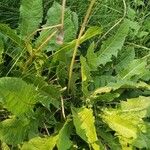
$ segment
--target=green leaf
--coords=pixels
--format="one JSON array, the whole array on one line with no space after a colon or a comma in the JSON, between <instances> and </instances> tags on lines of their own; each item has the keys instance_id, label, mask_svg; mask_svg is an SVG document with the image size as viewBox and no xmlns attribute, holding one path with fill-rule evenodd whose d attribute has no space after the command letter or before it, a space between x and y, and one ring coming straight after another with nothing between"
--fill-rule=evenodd
<instances>
[{"instance_id":1,"label":"green leaf","mask_svg":"<svg viewBox=\"0 0 150 150\"><path fill-rule=\"evenodd\" d=\"M82 92L86 95L88 95L88 87L89 83L91 80L90 71L89 67L86 62L86 60L82 55L80 58L81 65L81 69L82 83Z\"/></svg>"},{"instance_id":2,"label":"green leaf","mask_svg":"<svg viewBox=\"0 0 150 150\"><path fill-rule=\"evenodd\" d=\"M92 109L84 108L72 108L73 120L76 130L77 134L85 141L90 145L93 147L94 150L99 150L100 148L98 144L96 143L98 140L95 127L94 122L95 122L95 118L94 118ZM95 144L97 148L94 148L95 146ZM94 146L91 145L94 144Z\"/></svg>"},{"instance_id":3,"label":"green leaf","mask_svg":"<svg viewBox=\"0 0 150 150\"><path fill-rule=\"evenodd\" d=\"M4 108L5 108L13 114L17 116L26 115L31 115L33 111L33 108L35 104L37 101L37 93L34 87L33 86L28 84L22 80L18 78L4 77L0 79L0 100L2 103Z\"/></svg>"},{"instance_id":4,"label":"green leaf","mask_svg":"<svg viewBox=\"0 0 150 150\"><path fill-rule=\"evenodd\" d=\"M118 75L118 77L124 80L125 79L129 79L134 76L136 75L138 76L142 75L147 71L146 67L147 63L146 59L137 59L133 60L130 64L129 62L128 67L124 68Z\"/></svg>"},{"instance_id":5,"label":"green leaf","mask_svg":"<svg viewBox=\"0 0 150 150\"><path fill-rule=\"evenodd\" d=\"M131 89L135 89L150 90L150 85L146 84L145 82L141 82L137 83L132 81L124 80L118 80L118 81L114 83L115 82L111 82L107 84L107 86L102 87L98 88L91 93L90 97L91 103L94 99L94 103L96 101L110 101L114 100L114 99L119 97L122 92L122 90ZM121 90L121 93L118 91Z\"/></svg>"},{"instance_id":6,"label":"green leaf","mask_svg":"<svg viewBox=\"0 0 150 150\"><path fill-rule=\"evenodd\" d=\"M84 42L85 41L86 41L91 38L97 35L100 35L102 33L102 29L100 27L96 26L93 26L89 27L85 33L81 38L80 40L80 44ZM76 43L76 39L74 42Z\"/></svg>"},{"instance_id":7,"label":"green leaf","mask_svg":"<svg viewBox=\"0 0 150 150\"><path fill-rule=\"evenodd\" d=\"M58 150L66 150L70 149L70 148L73 144L71 140L70 139L70 135L72 127L72 122L71 124L70 120L67 120L61 130L59 131L57 144Z\"/></svg>"},{"instance_id":8,"label":"green leaf","mask_svg":"<svg viewBox=\"0 0 150 150\"><path fill-rule=\"evenodd\" d=\"M119 74L121 73L121 72L124 68L128 68L128 66L131 62L132 61L134 60L135 56L135 52L133 47L128 47L120 51L117 58L117 62L118 62L116 66L115 67L116 72Z\"/></svg>"},{"instance_id":9,"label":"green leaf","mask_svg":"<svg viewBox=\"0 0 150 150\"><path fill-rule=\"evenodd\" d=\"M105 123L107 123L110 128L116 132L116 134L119 138L120 142L122 145L122 146L129 145L127 144L135 145L135 142L138 146L139 138L142 142L143 141L149 136L149 133L147 129L147 123L142 119L150 116L150 97L140 97L138 98L128 99L126 102L124 101L121 102L119 107L115 109L111 108L107 109L106 107L103 111L102 118ZM144 148L148 143L143 146L137 147L140 148ZM149 141L144 141L147 142Z\"/></svg>"},{"instance_id":10,"label":"green leaf","mask_svg":"<svg viewBox=\"0 0 150 150\"><path fill-rule=\"evenodd\" d=\"M93 80L95 88L96 89L100 87L103 87L107 85L111 82L116 82L116 77L111 75L103 75L99 76L101 75L95 75L97 76L93 76Z\"/></svg>"},{"instance_id":11,"label":"green leaf","mask_svg":"<svg viewBox=\"0 0 150 150\"><path fill-rule=\"evenodd\" d=\"M129 112L127 111L137 113L138 116L142 118L150 116L150 97L142 97L141 95L141 97L130 99L129 99L126 101L122 101L121 104L121 108L123 112Z\"/></svg>"},{"instance_id":12,"label":"green leaf","mask_svg":"<svg viewBox=\"0 0 150 150\"><path fill-rule=\"evenodd\" d=\"M97 62L97 66L101 64L104 65L108 62L112 61L111 60L112 55L113 56L117 56L118 51L121 50L124 43L125 39L128 34L130 25L128 21L129 20L124 20L124 21L121 25L116 34L113 38L113 36L111 37L103 43L101 48L99 52L97 54L98 59Z\"/></svg>"},{"instance_id":13,"label":"green leaf","mask_svg":"<svg viewBox=\"0 0 150 150\"><path fill-rule=\"evenodd\" d=\"M120 80L118 79L116 83L110 82L111 83L107 84L107 87L111 87L113 91L120 89L145 89L150 90L150 85L149 85L144 82L137 82L139 83L127 80Z\"/></svg>"},{"instance_id":14,"label":"green leaf","mask_svg":"<svg viewBox=\"0 0 150 150\"><path fill-rule=\"evenodd\" d=\"M37 127L37 121L35 124L35 121L31 120L31 121L26 118L21 119L17 118L10 118L12 119L7 119L1 122L0 123L0 140L6 143L11 145L15 145L19 144L29 137L30 132L34 132L32 131L31 130L35 129L33 130L38 130Z\"/></svg>"},{"instance_id":15,"label":"green leaf","mask_svg":"<svg viewBox=\"0 0 150 150\"><path fill-rule=\"evenodd\" d=\"M141 149L143 148L150 149L150 141L149 143L150 135L150 124L147 124L146 128L146 132L139 135L137 139L133 142L133 145Z\"/></svg>"},{"instance_id":16,"label":"green leaf","mask_svg":"<svg viewBox=\"0 0 150 150\"><path fill-rule=\"evenodd\" d=\"M65 12L64 25L64 43L72 41L76 36L78 29L78 18L76 13L71 11L69 8L66 8ZM62 7L59 3L55 2L54 2L51 8L48 10L47 15L47 20L46 24L42 27L47 27L57 25L61 23L61 15ZM52 33L56 29L47 29L49 30L44 30L40 33L40 37L38 38L36 42L36 46L34 47L38 48ZM56 37L54 36L51 40L44 45L42 49L45 50L46 50L47 47L47 51L52 51L57 48L61 46L56 43Z\"/></svg>"},{"instance_id":17,"label":"green leaf","mask_svg":"<svg viewBox=\"0 0 150 150\"><path fill-rule=\"evenodd\" d=\"M117 138L116 138L110 133L105 131L108 129L103 128L103 130L100 126L98 132L100 136L109 147L111 150L121 150L121 147Z\"/></svg>"},{"instance_id":18,"label":"green leaf","mask_svg":"<svg viewBox=\"0 0 150 150\"><path fill-rule=\"evenodd\" d=\"M68 77L68 72L67 68L66 63L61 61L62 62L58 64L60 65L57 66L56 72L59 84L63 87L67 86L66 85L66 81ZM66 58L68 57L64 56L65 59L68 59Z\"/></svg>"},{"instance_id":19,"label":"green leaf","mask_svg":"<svg viewBox=\"0 0 150 150\"><path fill-rule=\"evenodd\" d=\"M53 150L54 146L55 148L56 142L58 138L57 136L50 136L52 137L47 137L43 138L39 137L36 137L32 139L28 142L25 142L22 147L21 150Z\"/></svg>"},{"instance_id":20,"label":"green leaf","mask_svg":"<svg viewBox=\"0 0 150 150\"><path fill-rule=\"evenodd\" d=\"M20 12L20 23L19 28L21 37L26 38L24 37L28 37L28 39L30 35L37 30L39 26L42 21L43 13L43 9L42 0L23 0L21 1ZM34 34L30 37L30 38L34 36Z\"/></svg>"},{"instance_id":21,"label":"green leaf","mask_svg":"<svg viewBox=\"0 0 150 150\"><path fill-rule=\"evenodd\" d=\"M41 77L33 75L31 75L27 76L24 80L25 80L29 83L31 83L35 86L38 91L39 95L38 93L38 98L37 98L39 102L40 102L46 107L49 109L49 105L52 104L57 108L59 108L60 104L60 98L61 96L60 87L57 86L52 84L49 84Z\"/></svg>"},{"instance_id":22,"label":"green leaf","mask_svg":"<svg viewBox=\"0 0 150 150\"><path fill-rule=\"evenodd\" d=\"M3 142L1 145L2 150L10 150L9 146L5 143Z\"/></svg>"},{"instance_id":23,"label":"green leaf","mask_svg":"<svg viewBox=\"0 0 150 150\"><path fill-rule=\"evenodd\" d=\"M94 26L89 28L88 28L84 35L82 36L80 40L80 44L81 44L86 41L93 37L102 33L102 31L100 27ZM72 40L74 41L68 43L61 48L56 52L55 52L54 56L54 60L58 60L62 58L62 54L64 58L64 53L68 52L69 51L73 50L74 46L75 48L76 40Z\"/></svg>"},{"instance_id":24,"label":"green leaf","mask_svg":"<svg viewBox=\"0 0 150 150\"><path fill-rule=\"evenodd\" d=\"M16 33L16 32L7 25L5 24L0 24L0 32L4 35L11 39L11 40L21 48L23 49L26 48L26 44L25 43Z\"/></svg>"},{"instance_id":25,"label":"green leaf","mask_svg":"<svg viewBox=\"0 0 150 150\"><path fill-rule=\"evenodd\" d=\"M95 52L94 51L95 44L93 43L92 43L89 48L88 48L86 57L87 59L88 64L92 71L95 71L97 69L98 63L97 65L98 60L97 62L98 58Z\"/></svg>"}]
</instances>

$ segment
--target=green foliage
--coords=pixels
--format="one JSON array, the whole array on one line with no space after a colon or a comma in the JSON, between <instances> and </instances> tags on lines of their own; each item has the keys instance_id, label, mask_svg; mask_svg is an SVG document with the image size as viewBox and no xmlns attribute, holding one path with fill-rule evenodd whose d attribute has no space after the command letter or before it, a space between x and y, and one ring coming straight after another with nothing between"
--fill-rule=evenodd
<instances>
[{"instance_id":1,"label":"green foliage","mask_svg":"<svg viewBox=\"0 0 150 150\"><path fill-rule=\"evenodd\" d=\"M72 131L72 127L71 120L67 120L62 128L59 132L57 144L58 149L61 150L65 150L70 149L70 146L71 148L73 144L71 140L70 139L70 135Z\"/></svg>"},{"instance_id":2,"label":"green foliage","mask_svg":"<svg viewBox=\"0 0 150 150\"><path fill-rule=\"evenodd\" d=\"M87 30L81 38L80 40L80 44L81 44L86 41L100 34L101 34L102 31L100 27L94 26L87 29ZM66 44L61 48L54 54L54 61L55 59L57 60L62 59L60 60L64 59L63 60L65 59L61 56L64 55L65 52L68 52L74 48L76 43L76 40L74 40Z\"/></svg>"},{"instance_id":3,"label":"green foliage","mask_svg":"<svg viewBox=\"0 0 150 150\"><path fill-rule=\"evenodd\" d=\"M125 39L128 34L130 25L128 21L129 20L124 20L124 21L118 30L118 31L114 37L112 37L102 44L104 45L101 46L101 50L98 52L98 56L97 60L98 65L103 64L104 66L107 62L111 61L111 57L113 56L117 56L118 51L121 50L122 47L124 43Z\"/></svg>"},{"instance_id":4,"label":"green foliage","mask_svg":"<svg viewBox=\"0 0 150 150\"><path fill-rule=\"evenodd\" d=\"M30 140L29 142L25 143L24 144L21 149L22 150L42 150L40 149L49 150L53 150L53 149L55 146L57 140L57 136L53 136L55 137L47 137L43 138L37 137Z\"/></svg>"},{"instance_id":5,"label":"green foliage","mask_svg":"<svg viewBox=\"0 0 150 150\"><path fill-rule=\"evenodd\" d=\"M128 48L124 49L121 51L120 52L118 55L117 64L115 67L115 69L118 74L122 72L121 71L124 69L122 68L127 68L129 63L130 63L134 60L135 56L135 51L133 47L126 47Z\"/></svg>"},{"instance_id":6,"label":"green foliage","mask_svg":"<svg viewBox=\"0 0 150 150\"><path fill-rule=\"evenodd\" d=\"M17 116L32 114L32 110L34 106L37 101L37 94L35 88L31 85L26 84L25 82L20 79L16 78L9 78L5 77L0 79L0 96L1 102L4 108L5 108L13 114Z\"/></svg>"},{"instance_id":7,"label":"green foliage","mask_svg":"<svg viewBox=\"0 0 150 150\"><path fill-rule=\"evenodd\" d=\"M147 122L141 119L148 117L149 117L150 99L150 97L140 97L138 98L130 99L125 102L121 102L120 107L115 109L105 109L102 116L103 120L109 125L111 129L115 131L120 140L120 144L122 144L122 139L126 146L128 145L128 144L133 146L140 142L138 139L142 140L141 141L141 144L139 148L149 148L149 142L145 139L149 137L149 130L147 130L148 126ZM145 141L144 145L143 142L143 141ZM135 141L138 140L138 142ZM124 145L121 146L124 147Z\"/></svg>"},{"instance_id":8,"label":"green foliage","mask_svg":"<svg viewBox=\"0 0 150 150\"><path fill-rule=\"evenodd\" d=\"M5 120L0 123L0 139L4 142L8 144L15 145L20 144L22 142L26 139L30 137L33 131L34 132L36 129L36 133L38 129L37 128L36 122L34 120L30 120L26 118L21 119L14 117L15 118L7 119Z\"/></svg>"},{"instance_id":9,"label":"green foliage","mask_svg":"<svg viewBox=\"0 0 150 150\"><path fill-rule=\"evenodd\" d=\"M77 14L71 11L71 10L67 8L65 12L65 16L64 23L65 21L64 27L64 31L60 31L62 30L58 28L59 32L64 32L64 43L72 41L75 37L78 29L78 19ZM61 12L62 6L59 4L55 2L54 2L51 8L48 10L47 15L47 21L45 25L43 27L55 26L56 25L60 24L61 16ZM40 37L38 38L36 43L35 46L37 49L52 33L53 31L54 33L54 29L50 29L48 30L44 30L40 33ZM42 49L49 51L53 51L57 46L58 49L58 45L56 43L56 39L55 37L51 39L51 43L47 43Z\"/></svg>"},{"instance_id":10,"label":"green foliage","mask_svg":"<svg viewBox=\"0 0 150 150\"><path fill-rule=\"evenodd\" d=\"M89 2L85 3L85 0L68 0L64 16L64 27L60 27L61 21L62 6L60 0L53 1L39 0L26 0L10 2L7 0L7 7L12 3L12 7L16 7L16 15L13 11L9 16L5 16L6 20L3 18L6 11L1 5L4 1L0 2L0 35L0 135L0 149L5 150L54 150L52 149L65 150L72 149L117 150L150 149L150 70L149 15L150 2L141 0L137 1L126 0L128 1L112 0L97 1L86 26L85 31L79 40L78 52L75 59L72 77L71 90L68 90L68 73L70 69L70 64L80 28L82 22ZM62 39L61 43L57 42L60 35Z\"/></svg>"},{"instance_id":11,"label":"green foliage","mask_svg":"<svg viewBox=\"0 0 150 150\"><path fill-rule=\"evenodd\" d=\"M140 75L144 73L145 71L146 73L146 66L147 64L146 59L136 59L132 61L128 66L128 68L126 68L119 73L118 76L123 79L129 79L134 76L137 75L139 76Z\"/></svg>"},{"instance_id":12,"label":"green foliage","mask_svg":"<svg viewBox=\"0 0 150 150\"><path fill-rule=\"evenodd\" d=\"M28 37L38 29L39 25L42 21L43 11L42 4L42 0L32 0L26 1L28 0L22 0L20 10L20 21L19 28L21 37ZM33 8L35 9L30 9Z\"/></svg>"},{"instance_id":13,"label":"green foliage","mask_svg":"<svg viewBox=\"0 0 150 150\"><path fill-rule=\"evenodd\" d=\"M9 38L16 44L21 48L23 48L21 49L25 48L25 42L17 35L15 31L11 29L8 25L4 24L0 24L0 32Z\"/></svg>"},{"instance_id":14,"label":"green foliage","mask_svg":"<svg viewBox=\"0 0 150 150\"><path fill-rule=\"evenodd\" d=\"M90 66L92 66L92 69L97 68L100 64L105 65L106 63L111 61L112 56L117 56L119 49L120 51L124 43L125 39L128 34L130 25L128 20L125 20L122 24L118 30L118 31L114 37L112 37L103 43L101 47L100 51L99 51L96 53L94 53L94 45L92 44L88 51L87 56L87 60Z\"/></svg>"},{"instance_id":15,"label":"green foliage","mask_svg":"<svg viewBox=\"0 0 150 150\"><path fill-rule=\"evenodd\" d=\"M96 150L100 149L99 145L97 143L98 139L96 134L96 130L94 124L94 118L93 113L91 109L83 108L76 109L78 108L72 108L73 120L76 130L77 134L91 146L92 146L94 150Z\"/></svg>"}]
</instances>

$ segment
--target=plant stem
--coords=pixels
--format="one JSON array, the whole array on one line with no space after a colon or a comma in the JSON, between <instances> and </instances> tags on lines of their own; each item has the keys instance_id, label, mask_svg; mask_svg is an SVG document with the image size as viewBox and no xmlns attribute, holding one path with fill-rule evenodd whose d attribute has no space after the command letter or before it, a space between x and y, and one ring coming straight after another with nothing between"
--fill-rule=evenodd
<instances>
[{"instance_id":1,"label":"plant stem","mask_svg":"<svg viewBox=\"0 0 150 150\"><path fill-rule=\"evenodd\" d=\"M64 22L65 12L66 0L62 0L62 6L61 19L61 30L65 29L64 28Z\"/></svg>"},{"instance_id":2,"label":"plant stem","mask_svg":"<svg viewBox=\"0 0 150 150\"><path fill-rule=\"evenodd\" d=\"M27 37L25 41L27 45L28 41L29 42L31 37L39 31L47 30L50 29L57 28L62 26L62 24L58 24L56 25L44 27L41 28L36 30L28 36Z\"/></svg>"},{"instance_id":3,"label":"plant stem","mask_svg":"<svg viewBox=\"0 0 150 150\"><path fill-rule=\"evenodd\" d=\"M58 24L53 26L45 27L41 29L38 29L32 33L27 37L26 42L27 43L31 36L32 36L38 31L39 31L55 28L59 28L60 27L62 31L64 27L64 22L65 12L66 0L62 0L62 4L61 19L61 24ZM58 30L56 30L46 39L45 40L36 50L37 51L33 52L33 55L30 55L29 59L25 64L24 71L25 71L27 67L31 62L32 64L33 56L35 56L40 50L41 52L41 50L46 43L56 34Z\"/></svg>"},{"instance_id":4,"label":"plant stem","mask_svg":"<svg viewBox=\"0 0 150 150\"><path fill-rule=\"evenodd\" d=\"M131 45L135 47L140 48L147 50L149 50L150 52L150 48L146 47L142 45L139 45L134 43L126 42L128 45Z\"/></svg>"},{"instance_id":5,"label":"plant stem","mask_svg":"<svg viewBox=\"0 0 150 150\"><path fill-rule=\"evenodd\" d=\"M65 110L64 105L64 100L62 96L61 97L61 108L63 119L66 120Z\"/></svg>"},{"instance_id":6,"label":"plant stem","mask_svg":"<svg viewBox=\"0 0 150 150\"><path fill-rule=\"evenodd\" d=\"M36 53L40 51L43 46L48 42L49 42L49 41L57 32L57 30L55 30L43 43L37 48Z\"/></svg>"},{"instance_id":7,"label":"plant stem","mask_svg":"<svg viewBox=\"0 0 150 150\"><path fill-rule=\"evenodd\" d=\"M91 2L88 9L86 13L86 15L82 24L78 37L76 41L76 44L74 49L72 58L69 70L69 75L68 88L68 92L69 92L71 85L72 78L73 68L74 64L77 51L78 47L80 43L80 39L82 35L85 30L86 25L88 21L88 19L92 10L93 7L96 1L97 0L91 0Z\"/></svg>"}]
</instances>

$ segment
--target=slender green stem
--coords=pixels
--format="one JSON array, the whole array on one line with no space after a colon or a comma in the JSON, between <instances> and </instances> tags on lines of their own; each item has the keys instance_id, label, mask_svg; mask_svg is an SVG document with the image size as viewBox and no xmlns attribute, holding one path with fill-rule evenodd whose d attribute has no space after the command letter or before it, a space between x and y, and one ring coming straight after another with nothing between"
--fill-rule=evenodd
<instances>
[{"instance_id":1,"label":"slender green stem","mask_svg":"<svg viewBox=\"0 0 150 150\"><path fill-rule=\"evenodd\" d=\"M146 47L142 45L139 45L134 43L126 42L128 45L131 45L135 47L143 49L148 50L150 51L150 48Z\"/></svg>"},{"instance_id":2,"label":"slender green stem","mask_svg":"<svg viewBox=\"0 0 150 150\"><path fill-rule=\"evenodd\" d=\"M69 92L71 85L72 78L73 68L74 64L77 51L78 47L80 44L80 39L85 30L86 25L88 21L88 19L91 13L93 7L96 1L97 0L91 0L91 2L88 9L86 13L86 15L82 24L78 37L76 41L76 44L74 49L72 58L69 70L69 75L68 88L68 92Z\"/></svg>"},{"instance_id":3,"label":"slender green stem","mask_svg":"<svg viewBox=\"0 0 150 150\"><path fill-rule=\"evenodd\" d=\"M48 43L53 36L57 33L57 30L56 30L49 36L48 37L36 50L36 54L37 53L42 49L44 45Z\"/></svg>"},{"instance_id":4,"label":"slender green stem","mask_svg":"<svg viewBox=\"0 0 150 150\"><path fill-rule=\"evenodd\" d=\"M61 19L61 27L62 31L64 27L64 21L65 13L66 1L67 0L62 0L62 6Z\"/></svg>"}]
</instances>

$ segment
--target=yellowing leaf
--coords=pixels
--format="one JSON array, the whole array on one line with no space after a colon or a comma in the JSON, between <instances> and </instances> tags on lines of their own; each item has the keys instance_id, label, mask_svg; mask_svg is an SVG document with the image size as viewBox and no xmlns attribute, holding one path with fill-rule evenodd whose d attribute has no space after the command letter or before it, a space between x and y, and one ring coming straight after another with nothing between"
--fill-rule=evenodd
<instances>
[{"instance_id":1,"label":"yellowing leaf","mask_svg":"<svg viewBox=\"0 0 150 150\"><path fill-rule=\"evenodd\" d=\"M50 136L52 137L47 137L43 138L39 137L36 137L32 139L28 142L25 142L22 147L21 150L53 150L54 146L55 148L56 142L58 138L57 136Z\"/></svg>"},{"instance_id":2,"label":"yellowing leaf","mask_svg":"<svg viewBox=\"0 0 150 150\"><path fill-rule=\"evenodd\" d=\"M137 133L138 131L136 127L136 124L132 124L132 121L129 119L122 116L118 113L116 112L118 111L110 111L105 110L104 113L104 115L102 117L105 123L106 122L109 126L109 127L116 131L118 135L120 135L127 138L132 138L136 139L137 137Z\"/></svg>"},{"instance_id":3,"label":"yellowing leaf","mask_svg":"<svg viewBox=\"0 0 150 150\"><path fill-rule=\"evenodd\" d=\"M141 96L141 97L130 99L129 99L126 101L122 101L121 104L121 108L123 112L132 112L137 113L138 116L142 118L150 116L150 97L145 97Z\"/></svg>"},{"instance_id":4,"label":"yellowing leaf","mask_svg":"<svg viewBox=\"0 0 150 150\"><path fill-rule=\"evenodd\" d=\"M95 122L95 118L94 118L92 109L84 108L72 108L73 120L76 130L77 134L85 141L89 143L88 144L92 146L93 144L93 149L95 150L99 150L100 148L100 146L96 143L98 140L95 127L94 122Z\"/></svg>"},{"instance_id":5,"label":"yellowing leaf","mask_svg":"<svg viewBox=\"0 0 150 150\"><path fill-rule=\"evenodd\" d=\"M127 145L131 145L132 148L135 145L141 145L140 148L149 148L149 141L147 140L150 136L149 128L149 124L147 122L142 119L150 116L150 97L138 97L140 98L135 98L129 99L126 101L122 101L118 107L117 109L113 108L107 109L106 107L103 111L102 118L105 123L107 123L110 128L115 131L117 136L119 137L120 143L121 144L123 148L128 147Z\"/></svg>"}]
</instances>

